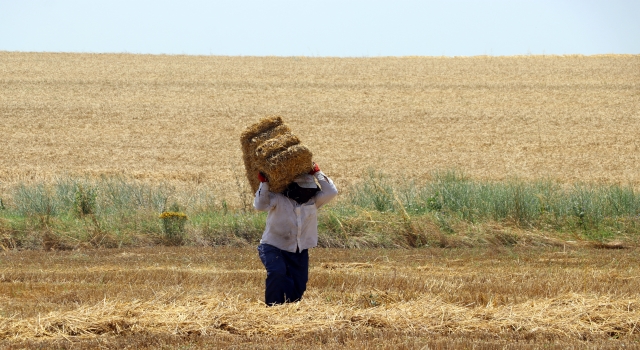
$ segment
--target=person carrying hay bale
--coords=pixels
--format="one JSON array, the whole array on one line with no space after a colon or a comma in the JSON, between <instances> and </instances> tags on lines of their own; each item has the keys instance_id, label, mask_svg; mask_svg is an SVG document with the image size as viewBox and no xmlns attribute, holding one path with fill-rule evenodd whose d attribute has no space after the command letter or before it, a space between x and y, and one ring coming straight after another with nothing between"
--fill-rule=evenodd
<instances>
[{"instance_id":1,"label":"person carrying hay bale","mask_svg":"<svg viewBox=\"0 0 640 350\"><path fill-rule=\"evenodd\" d=\"M307 174L299 175L281 193L275 193L270 191L268 179L261 173L256 174L260 182L259 187L255 195L254 204L255 209L268 212L265 229L258 247L259 256L267 272L265 294L265 304L271 306L300 300L305 292L308 279L309 260L308 249L316 246L318 241L317 218L317 210L337 196L338 192L333 182L322 172L317 164L313 163L313 169Z\"/></svg>"}]
</instances>

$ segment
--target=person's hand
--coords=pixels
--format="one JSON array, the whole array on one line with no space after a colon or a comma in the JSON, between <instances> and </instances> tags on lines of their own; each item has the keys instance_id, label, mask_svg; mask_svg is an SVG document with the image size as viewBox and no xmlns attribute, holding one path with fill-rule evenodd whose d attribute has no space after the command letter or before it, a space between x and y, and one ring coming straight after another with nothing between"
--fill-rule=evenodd
<instances>
[{"instance_id":1,"label":"person's hand","mask_svg":"<svg viewBox=\"0 0 640 350\"><path fill-rule=\"evenodd\" d=\"M268 180L264 174L260 172L258 174L258 178L261 183L268 182Z\"/></svg>"},{"instance_id":2,"label":"person's hand","mask_svg":"<svg viewBox=\"0 0 640 350\"><path fill-rule=\"evenodd\" d=\"M320 171L319 165L314 162L313 165L312 169L309 173L310 175L314 175L316 173Z\"/></svg>"}]
</instances>

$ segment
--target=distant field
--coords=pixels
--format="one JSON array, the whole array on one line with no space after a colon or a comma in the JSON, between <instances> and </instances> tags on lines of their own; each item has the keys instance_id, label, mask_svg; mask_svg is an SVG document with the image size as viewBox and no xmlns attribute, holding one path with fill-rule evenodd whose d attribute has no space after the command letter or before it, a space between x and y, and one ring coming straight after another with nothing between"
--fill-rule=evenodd
<instances>
[{"instance_id":1,"label":"distant field","mask_svg":"<svg viewBox=\"0 0 640 350\"><path fill-rule=\"evenodd\" d=\"M254 248L157 248L115 249L57 252L0 252L0 347L8 349L39 348L150 348L172 348L335 349L472 349L604 349L637 348L640 344L640 262L637 250L606 250L578 249L574 247L497 249L315 249L311 251L311 269L308 290L302 302L267 309L262 302L265 274Z\"/></svg>"},{"instance_id":2,"label":"distant field","mask_svg":"<svg viewBox=\"0 0 640 350\"><path fill-rule=\"evenodd\" d=\"M243 128L266 115L281 114L299 137L311 148L322 168L342 186L360 178L370 167L398 177L421 179L434 170L457 169L476 179L496 180L513 177L525 179L548 178L563 181L640 183L640 55L439 58L417 57L389 58L354 58L162 56L119 54L0 53L0 194L18 181L49 180L60 175L82 175L123 174L142 179L180 184L213 183L222 196L237 197L239 180L245 184L238 137Z\"/></svg>"}]
</instances>

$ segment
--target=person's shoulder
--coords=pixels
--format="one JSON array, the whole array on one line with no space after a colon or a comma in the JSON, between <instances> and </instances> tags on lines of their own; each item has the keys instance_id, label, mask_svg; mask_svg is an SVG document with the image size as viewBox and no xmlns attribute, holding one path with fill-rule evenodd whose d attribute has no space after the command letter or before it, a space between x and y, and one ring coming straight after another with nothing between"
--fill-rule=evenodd
<instances>
[{"instance_id":1,"label":"person's shoulder","mask_svg":"<svg viewBox=\"0 0 640 350\"><path fill-rule=\"evenodd\" d=\"M281 193L277 193L271 192L272 199L276 201L278 203L286 203L291 200L290 199L282 194Z\"/></svg>"},{"instance_id":2,"label":"person's shoulder","mask_svg":"<svg viewBox=\"0 0 640 350\"><path fill-rule=\"evenodd\" d=\"M270 196L271 195L277 198L282 198L282 197L286 198L282 193L272 192L270 192Z\"/></svg>"}]
</instances>

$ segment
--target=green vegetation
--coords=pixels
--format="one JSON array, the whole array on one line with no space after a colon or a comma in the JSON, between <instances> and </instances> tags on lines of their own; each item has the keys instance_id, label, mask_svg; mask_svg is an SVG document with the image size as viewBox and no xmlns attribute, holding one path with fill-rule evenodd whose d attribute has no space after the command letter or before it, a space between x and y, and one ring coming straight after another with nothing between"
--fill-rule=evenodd
<instances>
[{"instance_id":1,"label":"green vegetation","mask_svg":"<svg viewBox=\"0 0 640 350\"><path fill-rule=\"evenodd\" d=\"M462 222L470 224L479 224L491 222L522 229L578 234L591 239L604 239L616 236L632 235L638 231L640 220L640 195L632 186L578 184L567 186L549 181L525 182L516 179L502 182L484 182L471 180L456 172L434 173L433 180L422 185L411 182L393 186L390 180L382 174L370 173L367 180L350 189L341 205L383 213L387 212L405 214L411 218L425 216L432 218L445 233L453 233L451 223Z\"/></svg>"},{"instance_id":2,"label":"green vegetation","mask_svg":"<svg viewBox=\"0 0 640 350\"><path fill-rule=\"evenodd\" d=\"M612 240L637 241L640 224L640 195L632 186L576 184L569 186L548 181L524 182L517 179L497 182L484 182L470 179L453 171L433 174L432 179L420 184L413 181L398 182L380 173L370 172L361 182L343 190L338 200L326 207L319 216L320 246L375 247L470 246L490 243L504 245L547 242L552 239L604 242ZM240 207L231 207L225 199L217 200L214 189L205 188L196 193L181 193L171 186L146 184L123 178L107 178L92 180L65 178L53 184L23 184L16 186L4 202L0 211L0 242L4 248L51 249L71 249L84 245L108 247L150 245L239 245L258 242L267 216L253 210L246 198Z\"/></svg>"}]
</instances>

